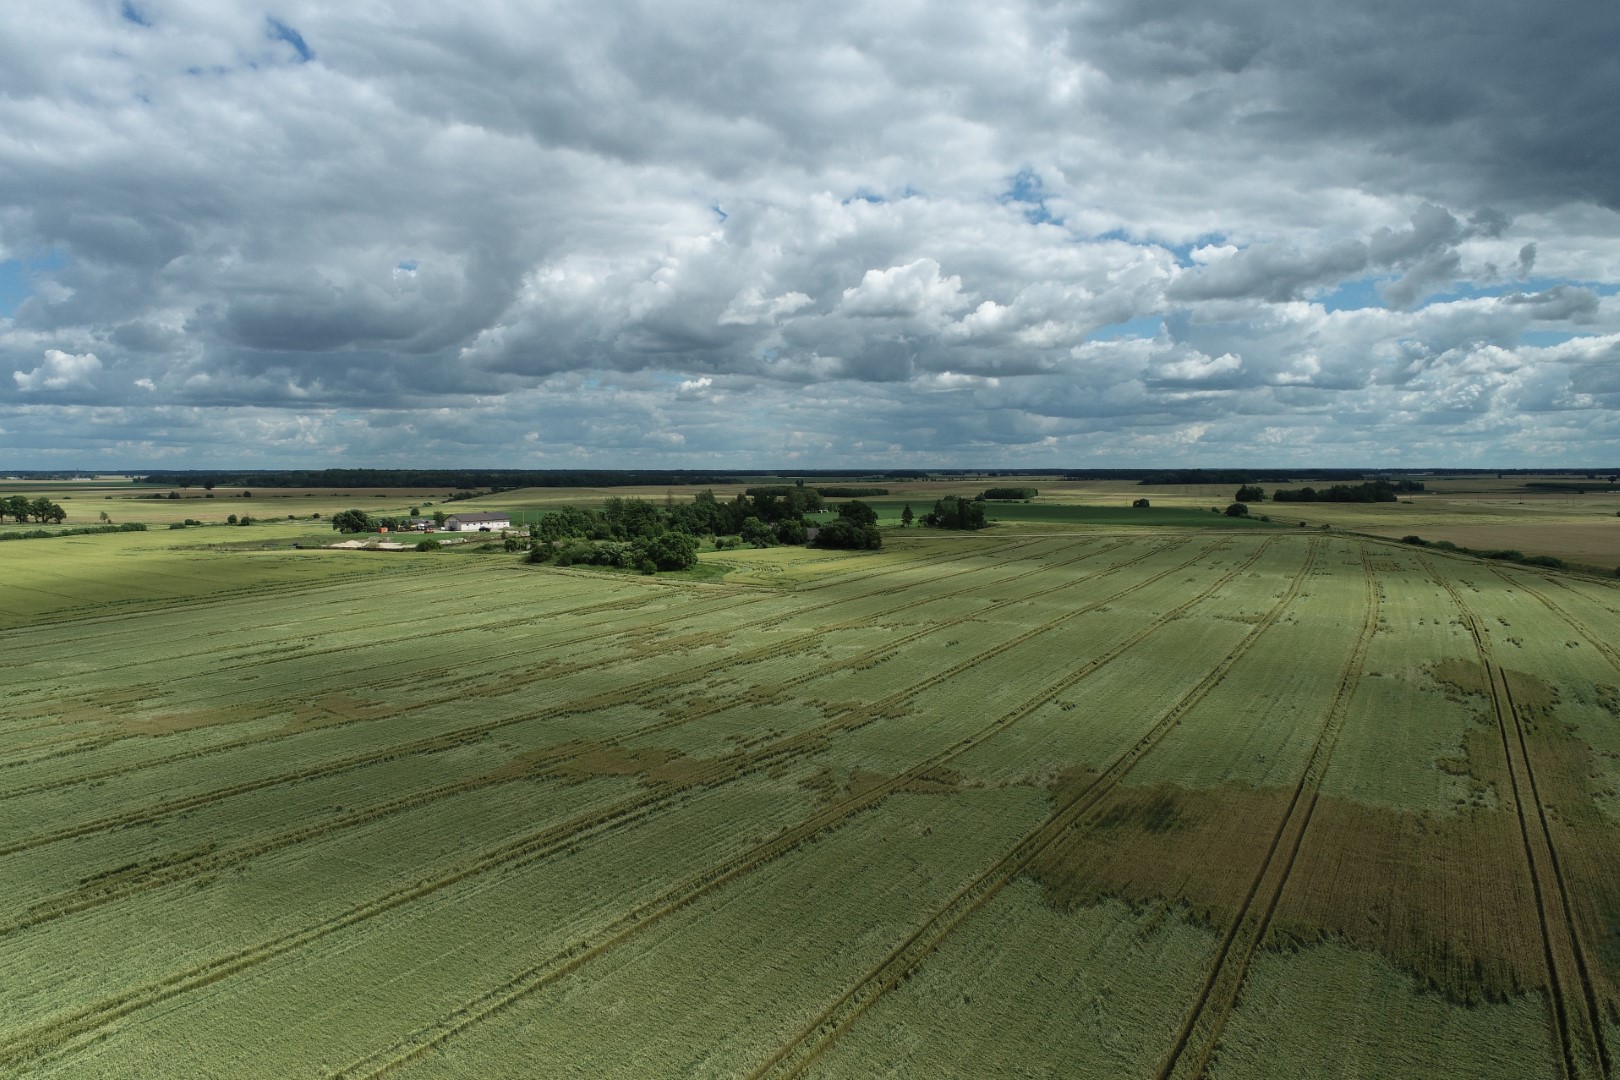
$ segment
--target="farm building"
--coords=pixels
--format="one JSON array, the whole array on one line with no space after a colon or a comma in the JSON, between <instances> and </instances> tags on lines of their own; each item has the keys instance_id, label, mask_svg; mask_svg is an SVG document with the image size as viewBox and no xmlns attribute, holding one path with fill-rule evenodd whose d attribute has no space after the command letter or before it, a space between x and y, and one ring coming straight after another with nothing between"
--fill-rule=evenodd
<instances>
[{"instance_id":1,"label":"farm building","mask_svg":"<svg viewBox=\"0 0 1620 1080\"><path fill-rule=\"evenodd\" d=\"M454 531L497 531L511 528L510 515L501 513L468 513L449 516L445 521L445 528Z\"/></svg>"}]
</instances>

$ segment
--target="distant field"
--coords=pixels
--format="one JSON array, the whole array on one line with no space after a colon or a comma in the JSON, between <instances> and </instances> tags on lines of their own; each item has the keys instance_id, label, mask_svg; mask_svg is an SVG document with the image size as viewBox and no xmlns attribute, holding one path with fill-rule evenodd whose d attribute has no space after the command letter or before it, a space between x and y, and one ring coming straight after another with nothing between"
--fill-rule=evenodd
<instances>
[{"instance_id":1,"label":"distant field","mask_svg":"<svg viewBox=\"0 0 1620 1080\"><path fill-rule=\"evenodd\" d=\"M1259 528L1269 527L1259 519L1264 510L1256 507L1250 518L1233 518L1206 509L1112 506L1064 505L1032 502L1028 504L1018 503L986 503L987 520L1000 521L1125 526L1220 527Z\"/></svg>"},{"instance_id":2,"label":"distant field","mask_svg":"<svg viewBox=\"0 0 1620 1080\"><path fill-rule=\"evenodd\" d=\"M1620 494L1601 482L1583 496L1570 491L1525 488L1526 483L1570 483L1567 478L1481 477L1426 479L1430 490L1391 504L1254 504L1252 514L1272 516L1276 524L1355 530L1396 539L1413 534L1475 548L1511 547L1530 555L1550 555L1608 571L1620 566ZM97 524L103 511L115 522L141 522L160 527L189 518L222 525L231 514L252 516L256 529L286 522L293 537L344 509L360 508L377 517L405 515L415 506L421 513L495 510L511 513L517 523L535 521L546 512L565 506L599 506L613 497L685 501L704 488L696 486L604 488L529 488L451 501L447 491L384 489L258 489L245 499L241 489L173 489L180 499L146 498L172 489L105 480L72 482L0 481L0 496L19 493L58 499L69 514L66 526ZM1040 491L1031 505L991 503L991 516L1005 522L1095 525L1169 524L1206 528L1216 523L1210 507L1223 509L1237 492L1234 485L1139 485L1133 481L1066 481L1054 476L1017 480ZM905 504L920 516L945 494L971 497L1006 480L983 478L884 482L890 494L867 499L885 523L897 524ZM736 496L745 485L723 485L713 489L721 500ZM1144 496L1153 502L1150 516L1131 510L1131 502ZM0 531L22 527L5 524Z\"/></svg>"},{"instance_id":3,"label":"distant field","mask_svg":"<svg viewBox=\"0 0 1620 1080\"><path fill-rule=\"evenodd\" d=\"M405 1077L890 1075L1604 1077L1620 1044L1620 587L1311 529L1129 529L1105 521L1093 530L890 531L876 554L782 548L704 553L727 577L716 584L527 566L515 557L172 549L168 532L25 542L0 547L8 591L0 649L0 1076ZM1039 502L1002 507L1035 522L1074 520Z\"/></svg>"}]
</instances>

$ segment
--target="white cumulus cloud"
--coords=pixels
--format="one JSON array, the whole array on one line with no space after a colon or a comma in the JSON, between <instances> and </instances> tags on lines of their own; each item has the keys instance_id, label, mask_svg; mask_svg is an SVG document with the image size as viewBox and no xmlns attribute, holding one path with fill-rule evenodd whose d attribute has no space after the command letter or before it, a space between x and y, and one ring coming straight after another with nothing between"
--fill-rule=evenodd
<instances>
[{"instance_id":1,"label":"white cumulus cloud","mask_svg":"<svg viewBox=\"0 0 1620 1080\"><path fill-rule=\"evenodd\" d=\"M12 377L20 390L26 392L60 390L76 388L92 388L94 376L102 370L102 363L94 353L72 354L55 349L45 350L43 362L31 371L15 370Z\"/></svg>"}]
</instances>

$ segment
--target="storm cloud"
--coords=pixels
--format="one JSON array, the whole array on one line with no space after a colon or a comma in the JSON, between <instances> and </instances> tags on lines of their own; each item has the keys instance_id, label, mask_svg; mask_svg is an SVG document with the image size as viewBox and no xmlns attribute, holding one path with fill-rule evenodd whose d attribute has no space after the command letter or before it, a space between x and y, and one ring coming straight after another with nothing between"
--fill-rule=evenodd
<instances>
[{"instance_id":1,"label":"storm cloud","mask_svg":"<svg viewBox=\"0 0 1620 1080\"><path fill-rule=\"evenodd\" d=\"M1504 0L1426 6L1173 0L973 5L780 5L282 4L272 9L189 0L69 0L0 14L0 373L0 466L459 464L642 466L1173 464L1211 462L1582 464L1616 460L1620 261L1620 71L1607 56L1620 22L1613 3L1567 4L1554 15Z\"/></svg>"}]
</instances>

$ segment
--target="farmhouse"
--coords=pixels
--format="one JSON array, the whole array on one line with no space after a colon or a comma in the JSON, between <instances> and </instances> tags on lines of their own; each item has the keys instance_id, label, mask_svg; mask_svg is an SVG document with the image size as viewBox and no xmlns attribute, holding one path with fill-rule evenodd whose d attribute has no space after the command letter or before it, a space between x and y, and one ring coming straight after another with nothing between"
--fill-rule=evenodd
<instances>
[{"instance_id":1,"label":"farmhouse","mask_svg":"<svg viewBox=\"0 0 1620 1080\"><path fill-rule=\"evenodd\" d=\"M446 517L445 527L452 531L497 531L511 528L510 515L502 513L465 513Z\"/></svg>"}]
</instances>

